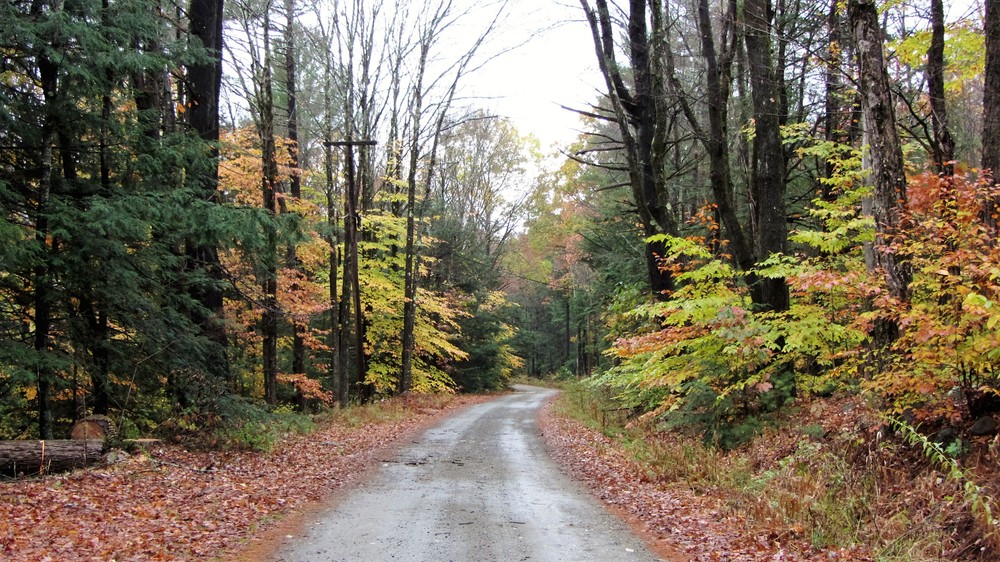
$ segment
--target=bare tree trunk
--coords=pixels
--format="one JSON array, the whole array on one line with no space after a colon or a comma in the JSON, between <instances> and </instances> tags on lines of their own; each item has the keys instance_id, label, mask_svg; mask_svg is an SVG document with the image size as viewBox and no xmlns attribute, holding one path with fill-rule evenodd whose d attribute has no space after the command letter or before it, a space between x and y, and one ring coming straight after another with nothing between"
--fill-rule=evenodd
<instances>
[{"instance_id":1,"label":"bare tree trunk","mask_svg":"<svg viewBox=\"0 0 1000 562\"><path fill-rule=\"evenodd\" d=\"M984 116L982 138L982 169L990 174L991 182L995 184L1000 175L1000 5L997 0L985 0L985 21L984 32L986 52L986 62L984 80L983 111ZM1000 200L991 197L984 205L984 221L995 234L1000 224Z\"/></svg>"},{"instance_id":2,"label":"bare tree trunk","mask_svg":"<svg viewBox=\"0 0 1000 562\"><path fill-rule=\"evenodd\" d=\"M367 384L367 359L364 347L365 339L365 317L361 302L359 268L358 232L361 218L358 208L359 200L359 187L356 180L356 171L354 153L355 141L348 139L345 143L345 161L347 185L344 206L344 274L342 296L342 339L346 344L347 336L353 330L354 347L356 355L355 370L356 380L362 399L366 399L365 388ZM345 302L354 310L354 325L350 326L349 318L344 307Z\"/></svg>"},{"instance_id":3,"label":"bare tree trunk","mask_svg":"<svg viewBox=\"0 0 1000 562\"><path fill-rule=\"evenodd\" d=\"M218 188L219 99L221 88L223 40L223 0L191 0L188 15L191 35L207 50L208 58L187 67L187 101L190 108L186 113L189 125L209 146L208 158L213 162L210 170L202 175L199 196L208 202L221 203ZM192 296L203 308L192 315L204 335L214 346L205 359L204 370L219 382L230 382L230 372L227 354L227 336L223 322L223 293L218 282L196 284L191 290ZM188 268L206 271L206 279L221 281L222 273L217 247L202 241L189 241L187 246ZM183 395L183 389L176 389ZM185 396L178 396L182 402Z\"/></svg>"},{"instance_id":4,"label":"bare tree trunk","mask_svg":"<svg viewBox=\"0 0 1000 562\"><path fill-rule=\"evenodd\" d=\"M404 285L404 305L401 359L401 370L398 391L402 393L409 391L413 384L413 357L415 345L414 335L416 315L416 299L417 285L415 236L416 224L416 193L417 175L420 153L420 124L423 107L423 84L428 54L432 38L425 35L420 41L420 54L417 73L413 88L410 158L407 182L406 235L405 248Z\"/></svg>"},{"instance_id":5,"label":"bare tree trunk","mask_svg":"<svg viewBox=\"0 0 1000 562\"><path fill-rule=\"evenodd\" d=\"M341 307L337 289L340 265L339 252L339 219L336 213L338 203L333 187L333 166L332 157L328 147L325 165L326 173L327 225L331 232L328 239L330 247L329 266L329 315L330 331L328 339L328 346L330 350L330 360L328 373L336 392L338 404L342 408L347 406L349 385L344 367L346 362L345 349L341 333Z\"/></svg>"},{"instance_id":6,"label":"bare tree trunk","mask_svg":"<svg viewBox=\"0 0 1000 562\"><path fill-rule=\"evenodd\" d=\"M50 333L52 325L52 285L48 254L54 250L47 243L49 228L48 216L52 182L53 143L55 142L55 132L51 129L43 132L43 142L41 164L41 175L38 191L38 208L35 220L35 239L45 259L40 259L33 272L33 293L34 325L33 348L35 352L35 369L37 389L38 430L40 439L51 439L53 436L50 398L55 375L47 356L50 352Z\"/></svg>"},{"instance_id":7,"label":"bare tree trunk","mask_svg":"<svg viewBox=\"0 0 1000 562\"><path fill-rule=\"evenodd\" d=\"M883 39L874 1L866 0L851 0L848 5L848 14L852 30L861 87L862 112L871 165L871 180L874 185L871 207L876 230L874 266L884 274L888 291L892 297L905 302L909 298L910 269L903 256L890 249L891 235L898 230L906 202L906 181L900 141L896 125L894 109L883 53ZM895 338L896 326L886 326L880 343L887 343Z\"/></svg>"},{"instance_id":8,"label":"bare tree trunk","mask_svg":"<svg viewBox=\"0 0 1000 562\"><path fill-rule=\"evenodd\" d=\"M263 20L263 40L264 56L262 60L259 109L260 115L260 137L262 145L262 188L263 206L272 222L265 226L266 245L261 283L263 291L263 310L261 319L263 375L265 401L274 404L277 400L277 342L278 336L277 269L278 263L276 226L273 222L278 213L277 205L278 173L276 141L274 130L274 112L271 65L270 26L270 1L264 5Z\"/></svg>"},{"instance_id":9,"label":"bare tree trunk","mask_svg":"<svg viewBox=\"0 0 1000 562\"><path fill-rule=\"evenodd\" d=\"M52 324L52 294L54 290L52 284L51 255L56 249L49 244L49 215L55 174L54 169L54 154L58 125L56 104L58 97L58 67L44 51L38 54L38 64L40 83L45 106L42 128L42 139L39 180L34 221L35 237L41 256L34 268L32 283L33 287L32 304L34 311L34 326L33 343L37 394L38 430L40 439L51 439L53 435L53 419L50 401L55 379L55 372L49 359ZM41 13L44 3L40 0L34 0L31 14L36 15ZM61 3L51 9L55 11L61 10Z\"/></svg>"},{"instance_id":10,"label":"bare tree trunk","mask_svg":"<svg viewBox=\"0 0 1000 562\"><path fill-rule=\"evenodd\" d=\"M955 143L948 127L948 120L945 96L945 87L944 70L945 30L943 0L931 0L931 13L932 33L931 44L927 53L927 74L931 112L931 118L934 137L932 141L934 167L939 174L949 176L954 175L954 157Z\"/></svg>"},{"instance_id":11,"label":"bare tree trunk","mask_svg":"<svg viewBox=\"0 0 1000 562\"><path fill-rule=\"evenodd\" d=\"M751 86L755 127L753 150L753 172L751 189L756 229L754 233L755 253L758 259L766 259L771 253L784 253L787 237L787 222L785 214L785 159L781 136L782 109L778 75L783 69L778 69L773 65L770 17L774 10L769 0L745 0L744 7L746 27L744 35ZM754 302L766 309L777 311L787 310L789 303L788 290L784 279L759 279L751 289L755 295Z\"/></svg>"},{"instance_id":12,"label":"bare tree trunk","mask_svg":"<svg viewBox=\"0 0 1000 562\"><path fill-rule=\"evenodd\" d=\"M286 23L285 21L285 57L286 87L288 119L287 125L289 145L289 163L293 170L290 179L289 194L293 200L301 199L301 182L299 157L300 153L298 130L296 43L295 22L295 0L285 0ZM296 373L304 373L306 352L303 332L307 328L308 318L297 318L293 315L290 322L293 333L291 372ZM295 244L289 244L286 255L288 267L300 274L304 274L298 259ZM296 293L299 288L297 282L289 289Z\"/></svg>"}]
</instances>

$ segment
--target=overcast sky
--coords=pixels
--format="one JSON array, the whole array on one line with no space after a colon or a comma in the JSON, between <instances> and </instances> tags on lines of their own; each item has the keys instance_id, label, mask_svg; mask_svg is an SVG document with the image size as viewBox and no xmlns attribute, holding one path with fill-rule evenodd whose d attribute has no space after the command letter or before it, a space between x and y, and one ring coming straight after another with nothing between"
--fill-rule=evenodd
<instances>
[{"instance_id":1,"label":"overcast sky","mask_svg":"<svg viewBox=\"0 0 1000 562\"><path fill-rule=\"evenodd\" d=\"M558 106L565 105L583 109L596 98L602 79L598 70L590 32L579 3L573 0L513 0L508 7L510 15L493 45L497 51L505 46L524 44L491 60L486 66L466 78L465 87L467 94L480 98L475 104L511 118L520 132L534 134L546 149L553 143L568 144L575 140L579 122L576 115Z\"/></svg>"},{"instance_id":2,"label":"overcast sky","mask_svg":"<svg viewBox=\"0 0 1000 562\"><path fill-rule=\"evenodd\" d=\"M576 115L559 107L563 105L584 109L597 98L599 90L603 90L603 80L598 69L591 35L578 0L511 0L508 5L509 17L493 45L512 45L527 41L523 46L499 56L466 79L465 87L468 94L483 98L475 104L511 118L520 131L532 133L540 139L544 149L553 143L564 145L575 141L579 122ZM979 0L946 0L947 18L952 20L969 15L979 4ZM478 0L464 0L476 4Z\"/></svg>"}]
</instances>

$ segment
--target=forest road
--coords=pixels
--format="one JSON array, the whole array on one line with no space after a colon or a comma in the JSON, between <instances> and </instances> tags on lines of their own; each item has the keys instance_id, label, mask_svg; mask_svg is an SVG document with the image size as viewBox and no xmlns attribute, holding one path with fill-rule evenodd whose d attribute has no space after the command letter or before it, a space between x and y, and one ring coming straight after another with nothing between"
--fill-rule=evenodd
<instances>
[{"instance_id":1,"label":"forest road","mask_svg":"<svg viewBox=\"0 0 1000 562\"><path fill-rule=\"evenodd\" d=\"M547 453L535 421L539 408L557 391L518 385L512 394L465 409L426 432L382 466L369 482L349 493L307 525L304 537L287 538L276 559L284 562L359 561L604 561L659 560L620 520L610 514L580 486L563 474Z\"/></svg>"}]
</instances>

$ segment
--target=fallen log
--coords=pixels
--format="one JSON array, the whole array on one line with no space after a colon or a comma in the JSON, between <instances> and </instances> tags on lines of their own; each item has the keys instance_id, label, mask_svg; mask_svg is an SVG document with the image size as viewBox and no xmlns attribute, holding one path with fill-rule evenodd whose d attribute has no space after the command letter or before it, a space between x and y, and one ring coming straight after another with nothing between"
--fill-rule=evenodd
<instances>
[{"instance_id":1,"label":"fallen log","mask_svg":"<svg viewBox=\"0 0 1000 562\"><path fill-rule=\"evenodd\" d=\"M42 474L83 467L99 460L105 451L105 441L98 439L76 440L0 441L0 472L12 476Z\"/></svg>"}]
</instances>

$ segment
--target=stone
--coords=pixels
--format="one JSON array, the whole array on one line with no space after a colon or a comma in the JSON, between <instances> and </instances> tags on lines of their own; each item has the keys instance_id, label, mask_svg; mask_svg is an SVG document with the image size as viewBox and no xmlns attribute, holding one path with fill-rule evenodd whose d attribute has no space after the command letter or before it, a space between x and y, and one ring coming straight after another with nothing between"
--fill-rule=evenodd
<instances>
[{"instance_id":1,"label":"stone","mask_svg":"<svg viewBox=\"0 0 1000 562\"><path fill-rule=\"evenodd\" d=\"M976 436L983 436L992 435L997 432L997 423L991 416L983 416L976 420L970 428L969 433Z\"/></svg>"}]
</instances>

